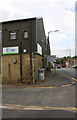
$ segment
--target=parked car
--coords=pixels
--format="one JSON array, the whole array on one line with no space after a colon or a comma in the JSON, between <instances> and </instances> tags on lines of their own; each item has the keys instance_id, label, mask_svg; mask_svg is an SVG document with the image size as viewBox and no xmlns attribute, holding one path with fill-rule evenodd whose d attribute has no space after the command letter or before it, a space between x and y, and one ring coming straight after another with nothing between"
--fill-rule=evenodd
<instances>
[{"instance_id":1,"label":"parked car","mask_svg":"<svg viewBox=\"0 0 77 120\"><path fill-rule=\"evenodd\" d=\"M74 66L73 67L73 68L77 68L77 65L76 65Z\"/></svg>"},{"instance_id":2,"label":"parked car","mask_svg":"<svg viewBox=\"0 0 77 120\"><path fill-rule=\"evenodd\" d=\"M66 66L66 62L64 62L63 64L62 62L62 67L65 68Z\"/></svg>"},{"instance_id":3,"label":"parked car","mask_svg":"<svg viewBox=\"0 0 77 120\"><path fill-rule=\"evenodd\" d=\"M57 65L57 68L61 68L61 66L59 65Z\"/></svg>"}]
</instances>

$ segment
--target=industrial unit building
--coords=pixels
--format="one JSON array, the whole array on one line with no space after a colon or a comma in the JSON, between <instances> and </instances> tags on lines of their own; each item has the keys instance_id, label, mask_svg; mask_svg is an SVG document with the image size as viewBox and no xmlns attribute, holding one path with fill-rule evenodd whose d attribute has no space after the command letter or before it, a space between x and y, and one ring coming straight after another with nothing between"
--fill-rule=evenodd
<instances>
[{"instance_id":1,"label":"industrial unit building","mask_svg":"<svg viewBox=\"0 0 77 120\"><path fill-rule=\"evenodd\" d=\"M2 28L2 24L0 24L0 76L2 71L1 70L1 62L2 50L2 32L1 34ZM1 80L0 82L1 84Z\"/></svg>"},{"instance_id":2,"label":"industrial unit building","mask_svg":"<svg viewBox=\"0 0 77 120\"><path fill-rule=\"evenodd\" d=\"M9 21L2 22L2 46L3 50L2 59L2 75L3 83L10 83L25 82L31 82L35 83L38 79L38 70L39 68L43 68L46 69L47 67L47 63L46 56L49 55L50 55L50 48L49 41L47 42L44 29L43 20L42 18L30 18L28 19L17 20Z\"/></svg>"}]
</instances>

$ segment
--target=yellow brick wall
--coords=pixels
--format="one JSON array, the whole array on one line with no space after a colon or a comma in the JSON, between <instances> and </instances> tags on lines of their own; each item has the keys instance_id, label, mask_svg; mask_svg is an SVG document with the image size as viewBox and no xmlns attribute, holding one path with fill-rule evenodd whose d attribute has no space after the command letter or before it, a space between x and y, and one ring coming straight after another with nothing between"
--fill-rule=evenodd
<instances>
[{"instance_id":1,"label":"yellow brick wall","mask_svg":"<svg viewBox=\"0 0 77 120\"><path fill-rule=\"evenodd\" d=\"M29 82L31 78L30 75L30 55L28 54L24 55L22 55L22 72L23 80L27 82Z\"/></svg>"},{"instance_id":2,"label":"yellow brick wall","mask_svg":"<svg viewBox=\"0 0 77 120\"><path fill-rule=\"evenodd\" d=\"M4 55L6 56L2 56L2 82L5 83L11 83L18 82L18 80L20 76L20 66L19 55ZM13 62L14 59L18 60L17 61L17 62L15 65ZM10 63L10 68L9 66Z\"/></svg>"},{"instance_id":3,"label":"yellow brick wall","mask_svg":"<svg viewBox=\"0 0 77 120\"><path fill-rule=\"evenodd\" d=\"M18 82L20 78L20 59L19 55L4 55L6 56L2 56L2 82L5 83L18 83ZM30 55L22 55L22 70L23 80L25 81L29 80L27 81L30 81ZM15 65L13 62L14 59L18 60L17 61L17 62ZM10 62L10 66L9 68L9 64Z\"/></svg>"},{"instance_id":4,"label":"yellow brick wall","mask_svg":"<svg viewBox=\"0 0 77 120\"><path fill-rule=\"evenodd\" d=\"M20 76L20 56L18 55L6 55L2 56L2 82L5 83L18 83ZM22 76L24 81L29 82L31 79L30 71L31 73L30 68L30 54L24 54L26 55L22 55ZM37 54L35 54L34 67L34 71L35 79L38 80L38 69L41 68L42 68L42 56L41 56ZM14 59L18 60L17 61L17 62L15 65L13 62ZM10 63L10 68L9 66Z\"/></svg>"},{"instance_id":5,"label":"yellow brick wall","mask_svg":"<svg viewBox=\"0 0 77 120\"><path fill-rule=\"evenodd\" d=\"M42 68L42 56L41 56L37 54L35 56L35 77L37 81L38 79L38 69L41 68Z\"/></svg>"}]
</instances>

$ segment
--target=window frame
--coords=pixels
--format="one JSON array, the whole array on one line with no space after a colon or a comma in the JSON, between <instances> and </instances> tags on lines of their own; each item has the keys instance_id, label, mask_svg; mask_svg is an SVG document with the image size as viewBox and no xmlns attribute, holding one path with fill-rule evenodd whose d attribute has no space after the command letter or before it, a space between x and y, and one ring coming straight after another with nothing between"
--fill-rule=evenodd
<instances>
[{"instance_id":1,"label":"window frame","mask_svg":"<svg viewBox=\"0 0 77 120\"><path fill-rule=\"evenodd\" d=\"M16 40L17 39L17 31L16 30L13 30L13 31L9 31L9 38L10 40ZM15 37L13 38L13 37ZM14 36L13 35L14 35Z\"/></svg>"},{"instance_id":2,"label":"window frame","mask_svg":"<svg viewBox=\"0 0 77 120\"><path fill-rule=\"evenodd\" d=\"M0 39L2 42L2 30L0 30Z\"/></svg>"},{"instance_id":3,"label":"window frame","mask_svg":"<svg viewBox=\"0 0 77 120\"><path fill-rule=\"evenodd\" d=\"M29 35L28 31L26 30L24 30L23 33L23 37L24 39L28 39ZM26 33L28 34L25 34Z\"/></svg>"}]
</instances>

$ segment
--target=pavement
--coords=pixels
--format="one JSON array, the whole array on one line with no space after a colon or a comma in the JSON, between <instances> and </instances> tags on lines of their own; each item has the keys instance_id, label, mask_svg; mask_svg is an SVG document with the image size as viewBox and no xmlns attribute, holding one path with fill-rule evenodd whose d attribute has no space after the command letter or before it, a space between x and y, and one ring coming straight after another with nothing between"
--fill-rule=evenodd
<instances>
[{"instance_id":1,"label":"pavement","mask_svg":"<svg viewBox=\"0 0 77 120\"><path fill-rule=\"evenodd\" d=\"M59 86L63 85L70 84L74 81L70 79L66 76L63 77L62 73L61 75L59 71L51 71L51 72L48 78L40 84L38 85L41 86Z\"/></svg>"},{"instance_id":2,"label":"pavement","mask_svg":"<svg viewBox=\"0 0 77 120\"><path fill-rule=\"evenodd\" d=\"M45 80L37 82L37 83L33 85L32 83L32 85L28 85L29 88L30 86L33 87L33 86L38 87L49 87L60 86L65 85L74 84L74 82L71 78L70 80L69 77L65 75L60 73L60 71L56 70L57 71L51 70L50 74L49 72L48 75L45 79ZM64 77L63 78L63 76L64 76Z\"/></svg>"},{"instance_id":3,"label":"pavement","mask_svg":"<svg viewBox=\"0 0 77 120\"><path fill-rule=\"evenodd\" d=\"M42 81L40 80L34 84L30 84L26 85L26 83L21 83L13 84L9 84L7 85L14 86L20 86L33 87L49 87L53 86L51 87L58 86L67 85L75 83L73 82L75 81L71 79L67 76L63 74L61 74L59 70L54 71L52 68L51 72L48 73L45 79L45 80ZM1 77L0 76L0 80L1 82ZM63 78L63 76L64 76L64 77ZM1 83L0 84L1 86Z\"/></svg>"}]
</instances>

